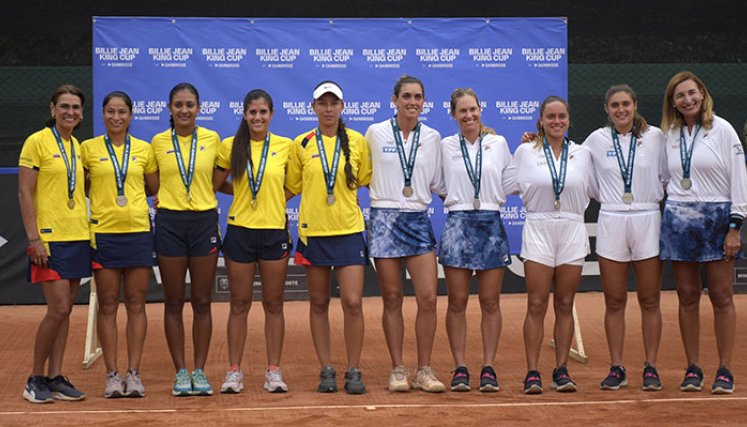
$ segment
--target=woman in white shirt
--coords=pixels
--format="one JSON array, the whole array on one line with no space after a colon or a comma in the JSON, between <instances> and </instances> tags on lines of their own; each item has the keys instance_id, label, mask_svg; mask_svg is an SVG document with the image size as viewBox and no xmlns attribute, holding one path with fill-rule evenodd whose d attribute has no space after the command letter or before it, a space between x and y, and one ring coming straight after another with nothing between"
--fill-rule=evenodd
<instances>
[{"instance_id":1,"label":"woman in white shirt","mask_svg":"<svg viewBox=\"0 0 747 427\"><path fill-rule=\"evenodd\" d=\"M608 125L593 131L582 145L590 149L599 190L597 198L601 205L599 214L596 250L599 260L602 286L605 298L605 328L611 361L610 371L599 387L606 390L616 390L627 384L626 371L623 365L623 347L625 335L625 311L628 289L628 272L631 266L635 270L636 289L641 312L645 358L642 389L647 390L661 390L661 380L655 368L662 327L660 306L661 264L659 257L660 202L664 194L663 185L665 161L663 134L658 128L649 125L638 112L636 94L627 84L611 86L606 92L604 109L608 116Z\"/></svg>"},{"instance_id":2,"label":"woman in white shirt","mask_svg":"<svg viewBox=\"0 0 747 427\"><path fill-rule=\"evenodd\" d=\"M402 355L404 332L402 267L403 263L410 274L417 302L416 333L418 356L418 370L411 387L428 392L442 392L446 389L429 366L436 328L437 267L435 252L435 238L427 211L433 195L441 186L441 168L440 133L419 121L425 99L423 83L415 77L403 76L395 83L392 101L397 109L396 117L370 126L366 133L373 168L370 186L371 211L367 231L369 254L374 260L384 302L382 322L393 367L389 381L389 391L406 391L411 388Z\"/></svg>"},{"instance_id":3,"label":"woman in white shirt","mask_svg":"<svg viewBox=\"0 0 747 427\"><path fill-rule=\"evenodd\" d=\"M444 139L441 144L443 173L446 196L444 206L449 210L440 245L439 261L444 267L449 299L446 321L447 331L455 366L451 383L451 391L470 391L470 380L465 361L467 327L465 314L469 297L471 277L474 271L478 279L480 307L482 313L481 332L483 343L483 364L481 369L479 390L484 392L499 391L499 382L493 366L497 350L502 324L499 300L505 269L510 262L509 244L499 211L506 199L502 186L502 174L512 158L505 137L482 131L480 104L476 93L470 89L457 89L451 94L450 111L459 128L459 132Z\"/></svg>"},{"instance_id":4,"label":"woman in white shirt","mask_svg":"<svg viewBox=\"0 0 747 427\"><path fill-rule=\"evenodd\" d=\"M504 190L507 194L519 193L527 211L527 219L523 230L521 255L525 260L525 281L527 289L528 304L524 327L524 336L528 371L524 383L524 393L529 394L542 393L542 383L538 368L540 351L544 332L544 319L547 309L550 290L554 284L554 309L556 319L554 329L556 367L553 372L552 388L562 392L573 392L577 389L566 368L573 332L572 308L576 290L579 284L585 257L589 252L589 244L584 221L584 213L595 187L589 150L568 140L565 135L570 123L568 104L562 98L550 96L540 105L540 115L537 125L538 133L533 144L523 144L519 146L503 176Z\"/></svg>"},{"instance_id":5,"label":"woman in white shirt","mask_svg":"<svg viewBox=\"0 0 747 427\"><path fill-rule=\"evenodd\" d=\"M680 390L697 391L702 390L703 374L699 364L699 341L700 329L699 306L702 285L700 279L701 266L705 268L709 296L714 313L714 322L719 361L719 366L711 389L714 394L732 393L734 389L733 376L729 369L735 337L736 319L732 283L734 260L740 253L741 242L740 229L747 210L747 174L743 149L737 133L729 123L713 113L713 101L703 82L691 72L685 71L674 75L666 87L663 105L662 129L665 133L667 163L670 179L667 188L668 198L663 215L660 241L661 259L672 261L679 300L679 323L688 365Z\"/></svg>"}]
</instances>

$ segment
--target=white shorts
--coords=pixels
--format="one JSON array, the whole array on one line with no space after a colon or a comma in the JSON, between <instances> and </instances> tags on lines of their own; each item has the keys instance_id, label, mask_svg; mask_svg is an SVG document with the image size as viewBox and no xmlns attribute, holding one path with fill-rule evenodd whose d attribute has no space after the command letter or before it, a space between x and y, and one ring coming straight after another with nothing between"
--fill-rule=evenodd
<instances>
[{"instance_id":1,"label":"white shorts","mask_svg":"<svg viewBox=\"0 0 747 427\"><path fill-rule=\"evenodd\" d=\"M618 262L624 262L637 261L659 256L659 239L661 223L661 215L659 211L626 212L616 212L600 211L597 226L596 252L598 256Z\"/></svg>"},{"instance_id":2,"label":"white shorts","mask_svg":"<svg viewBox=\"0 0 747 427\"><path fill-rule=\"evenodd\" d=\"M584 222L563 218L551 218L537 219L527 218L523 229L521 257L527 260L534 261L552 267L566 264L577 265L583 265L585 258L590 252L589 240Z\"/></svg>"}]
</instances>

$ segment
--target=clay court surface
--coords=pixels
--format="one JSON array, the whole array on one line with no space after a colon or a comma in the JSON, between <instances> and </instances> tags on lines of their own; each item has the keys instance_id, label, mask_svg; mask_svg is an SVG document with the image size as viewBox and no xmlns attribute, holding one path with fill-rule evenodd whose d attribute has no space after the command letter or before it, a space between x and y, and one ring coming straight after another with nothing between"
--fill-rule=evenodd
<instances>
[{"instance_id":1,"label":"clay court surface","mask_svg":"<svg viewBox=\"0 0 747 427\"><path fill-rule=\"evenodd\" d=\"M465 393L448 392L434 395L414 391L393 395L386 388L390 363L380 323L382 303L377 296L364 299L367 332L361 367L369 394L351 397L344 393L320 394L315 391L319 368L310 338L307 302L287 302L285 307L286 335L282 368L291 392L284 394L267 394L262 388L265 359L261 306L255 302L249 317L250 330L244 362L245 388L243 394L176 398L169 395L174 372L162 331L162 304L148 304L149 329L141 372L147 393L146 398L109 400L102 397L105 369L101 359L90 370L81 369L88 307L80 304L73 309L64 374L89 395L84 401L31 405L20 396L30 370L34 333L45 310L43 306L0 306L0 425L100 425L104 426L161 425L193 426L291 424L304 425L496 425L531 424L540 426L557 424L674 425L747 424L747 295L736 295L738 323L732 370L736 379L736 392L730 396L712 396L709 391L688 394L677 390L686 364L679 336L676 293L667 290L662 296L664 327L658 367L665 389L659 393L640 391L643 356L639 314L634 294L630 294L625 354L629 386L618 391L600 391L598 385L608 371L608 357L603 327L603 301L601 293L578 294L577 305L588 361L586 366L571 360L569 370L580 387L576 394L560 394L550 390L553 351L549 345L553 315L549 312L541 363L545 394L527 397L521 392L525 369L522 327L525 309L525 294L502 296L503 329L496 366L502 391L485 395L475 391L475 377L479 374L481 349L478 301L474 296L469 303L468 363L472 373L473 391ZM214 388L219 389L227 362L225 331L228 303L213 304L213 339L206 372ZM701 361L708 390L717 366L710 305L705 295L702 306ZM444 322L447 298L439 297L439 322L432 365L442 381L447 382L453 369ZM333 300L330 313L333 327L333 357L340 387L345 358L342 336L342 312L338 300ZM405 358L409 368L416 367L414 336L415 300L407 297L405 304L406 335ZM124 309L120 308L120 371L125 370ZM187 307L184 317L189 330L191 311Z\"/></svg>"}]
</instances>

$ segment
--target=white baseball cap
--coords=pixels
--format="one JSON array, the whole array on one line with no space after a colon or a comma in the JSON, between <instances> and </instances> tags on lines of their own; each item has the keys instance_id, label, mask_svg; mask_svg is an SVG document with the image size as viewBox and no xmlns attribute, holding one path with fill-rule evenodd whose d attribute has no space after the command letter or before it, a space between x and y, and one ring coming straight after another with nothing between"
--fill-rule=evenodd
<instances>
[{"instance_id":1,"label":"white baseball cap","mask_svg":"<svg viewBox=\"0 0 747 427\"><path fill-rule=\"evenodd\" d=\"M324 81L315 88L313 92L313 99L316 100L318 99L326 93L331 93L337 97L342 100L343 98L343 92L339 85L332 81Z\"/></svg>"}]
</instances>

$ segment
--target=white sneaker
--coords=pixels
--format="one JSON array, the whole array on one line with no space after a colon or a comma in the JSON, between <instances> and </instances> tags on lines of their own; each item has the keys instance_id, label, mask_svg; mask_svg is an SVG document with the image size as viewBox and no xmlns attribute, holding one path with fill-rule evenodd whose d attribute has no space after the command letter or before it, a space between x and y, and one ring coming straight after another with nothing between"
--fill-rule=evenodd
<instances>
[{"instance_id":1,"label":"white sneaker","mask_svg":"<svg viewBox=\"0 0 747 427\"><path fill-rule=\"evenodd\" d=\"M127 397L145 397L145 391L139 372L135 369L129 369L125 379L126 390L125 395Z\"/></svg>"},{"instance_id":2,"label":"white sneaker","mask_svg":"<svg viewBox=\"0 0 747 427\"><path fill-rule=\"evenodd\" d=\"M115 370L110 372L106 376L106 384L104 393L104 397L109 398L119 398L125 396L125 387L123 382L118 372Z\"/></svg>"},{"instance_id":3,"label":"white sneaker","mask_svg":"<svg viewBox=\"0 0 747 427\"><path fill-rule=\"evenodd\" d=\"M409 391L410 385L408 379L408 371L406 367L402 365L396 367L391 371L389 379L389 385L388 387L389 391L398 392L404 392Z\"/></svg>"},{"instance_id":4,"label":"white sneaker","mask_svg":"<svg viewBox=\"0 0 747 427\"><path fill-rule=\"evenodd\" d=\"M264 389L272 393L284 393L288 391L287 384L283 381L281 369L278 367L272 370L266 370L265 376L265 380Z\"/></svg>"},{"instance_id":5,"label":"white sneaker","mask_svg":"<svg viewBox=\"0 0 747 427\"><path fill-rule=\"evenodd\" d=\"M243 381L243 373L239 370L227 370L225 380L220 389L221 393L225 393L232 394L240 393L244 388Z\"/></svg>"},{"instance_id":6,"label":"white sneaker","mask_svg":"<svg viewBox=\"0 0 747 427\"><path fill-rule=\"evenodd\" d=\"M429 366L418 369L416 377L411 385L415 389L421 390L432 393L440 393L445 391L445 385L437 379L434 372Z\"/></svg>"}]
</instances>

